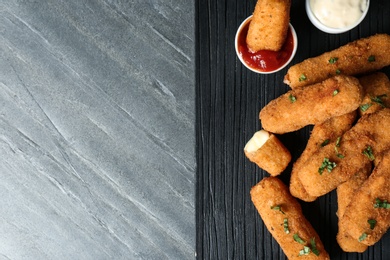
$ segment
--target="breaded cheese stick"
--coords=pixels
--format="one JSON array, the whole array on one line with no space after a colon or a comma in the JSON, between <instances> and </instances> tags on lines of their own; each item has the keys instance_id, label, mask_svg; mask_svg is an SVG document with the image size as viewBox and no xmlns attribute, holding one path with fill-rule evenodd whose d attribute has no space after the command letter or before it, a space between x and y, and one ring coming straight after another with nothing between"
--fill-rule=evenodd
<instances>
[{"instance_id":1,"label":"breaded cheese stick","mask_svg":"<svg viewBox=\"0 0 390 260\"><path fill-rule=\"evenodd\" d=\"M371 163L368 158L365 157L362 151L372 143L370 139L363 135L355 136L361 139L357 140L342 141L343 146L339 148L337 153L335 152L336 142L331 143L314 153L306 162L299 172L298 177L307 193L312 196L320 197L337 188L337 186L351 178L354 174ZM348 149L344 149L347 145Z\"/></svg>"},{"instance_id":2,"label":"breaded cheese stick","mask_svg":"<svg viewBox=\"0 0 390 260\"><path fill-rule=\"evenodd\" d=\"M390 151L387 150L379 163L374 169L367 181L363 183L361 187L354 195L352 200L346 209L341 221L340 225L345 225L345 229L352 238L368 246L374 245L386 232L390 226Z\"/></svg>"},{"instance_id":3,"label":"breaded cheese stick","mask_svg":"<svg viewBox=\"0 0 390 260\"><path fill-rule=\"evenodd\" d=\"M378 70L386 66L390 65L390 35L384 34L378 34L351 42L334 50L312 58L307 59L297 64L290 67L284 78L284 82L292 88L307 86L324 80L330 76L339 74L352 75L356 75L370 72Z\"/></svg>"},{"instance_id":4,"label":"breaded cheese stick","mask_svg":"<svg viewBox=\"0 0 390 260\"><path fill-rule=\"evenodd\" d=\"M285 169L288 165L291 160L291 155L289 151L275 135L264 130L260 130L254 134L252 138L249 140L244 148L245 156L251 161L255 163L261 168L269 173L270 175L275 176L281 174Z\"/></svg>"},{"instance_id":5,"label":"breaded cheese stick","mask_svg":"<svg viewBox=\"0 0 390 260\"><path fill-rule=\"evenodd\" d=\"M266 50L279 51L282 47L286 39L289 25L290 15L291 0L258 0L256 4L252 19L250 23L246 40L249 49L254 52L261 50Z\"/></svg>"},{"instance_id":6,"label":"breaded cheese stick","mask_svg":"<svg viewBox=\"0 0 390 260\"><path fill-rule=\"evenodd\" d=\"M347 180L360 170L375 161L377 157L380 158L380 154L390 146L390 109L385 108L374 113L365 115L359 119L357 123L349 130L336 142L330 143L312 155L306 162L299 172L299 178L306 191L312 196L321 196L333 190L339 185Z\"/></svg>"},{"instance_id":7,"label":"breaded cheese stick","mask_svg":"<svg viewBox=\"0 0 390 260\"><path fill-rule=\"evenodd\" d=\"M342 184L337 187L337 194L338 208L337 215L339 219L338 224L339 229L337 235L337 241L342 250L346 252L364 252L368 248L367 245L361 243L357 240L353 238L349 235L345 225L342 225L340 220L343 216L347 207L352 200L355 193L367 179L371 171L371 165L368 163L367 167L363 168L346 182Z\"/></svg>"},{"instance_id":8,"label":"breaded cheese stick","mask_svg":"<svg viewBox=\"0 0 390 260\"><path fill-rule=\"evenodd\" d=\"M352 200L355 193L367 179L371 173L372 169L372 164L368 164L360 170L347 181L341 184L337 187L337 198L338 206L337 215L340 219L344 214L346 209Z\"/></svg>"},{"instance_id":9,"label":"breaded cheese stick","mask_svg":"<svg viewBox=\"0 0 390 260\"><path fill-rule=\"evenodd\" d=\"M315 84L309 88L299 88L291 90L270 102L261 110L259 115L263 128L270 132L280 134L294 131L309 125L321 123L332 117L342 115L356 110L359 106L363 97L363 91L358 79L350 76L343 76L339 75L328 79L320 83Z\"/></svg>"},{"instance_id":10,"label":"breaded cheese stick","mask_svg":"<svg viewBox=\"0 0 390 260\"><path fill-rule=\"evenodd\" d=\"M251 198L265 225L269 231L281 247L286 256L291 260L296 259L330 259L318 235L307 219L303 215L300 205L296 199L289 194L288 188L283 182L276 177L266 177L251 189Z\"/></svg>"},{"instance_id":11,"label":"breaded cheese stick","mask_svg":"<svg viewBox=\"0 0 390 260\"><path fill-rule=\"evenodd\" d=\"M356 118L357 113L358 112L355 111L339 116L331 118L320 124L314 126L308 141L305 149L301 155L294 164L292 169L289 188L292 195L304 201L309 202L314 201L317 197L309 195L304 188L298 176L298 173L303 166L313 153L325 146L329 143L334 142L340 137L348 130L351 128Z\"/></svg>"},{"instance_id":12,"label":"breaded cheese stick","mask_svg":"<svg viewBox=\"0 0 390 260\"><path fill-rule=\"evenodd\" d=\"M368 113L372 113L381 109L385 107L390 107L390 81L386 74L382 72L377 72L372 74L361 77L359 80L363 88L365 95L360 105L359 109L360 115L366 114Z\"/></svg>"}]
</instances>

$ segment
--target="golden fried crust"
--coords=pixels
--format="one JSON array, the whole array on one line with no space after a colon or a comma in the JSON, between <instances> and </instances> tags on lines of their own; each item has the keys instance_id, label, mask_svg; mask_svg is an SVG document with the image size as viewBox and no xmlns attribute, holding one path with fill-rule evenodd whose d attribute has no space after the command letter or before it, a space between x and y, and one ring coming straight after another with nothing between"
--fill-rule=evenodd
<instances>
[{"instance_id":1,"label":"golden fried crust","mask_svg":"<svg viewBox=\"0 0 390 260\"><path fill-rule=\"evenodd\" d=\"M301 155L294 164L292 169L289 188L292 195L304 201L310 202L315 200L317 197L309 195L304 188L298 176L298 173L303 166L307 159L315 152L322 148L326 143L335 142L337 138L342 136L345 132L351 128L356 118L357 113L358 112L354 111L347 114L331 118L320 124L314 126L306 147Z\"/></svg>"},{"instance_id":2,"label":"golden fried crust","mask_svg":"<svg viewBox=\"0 0 390 260\"><path fill-rule=\"evenodd\" d=\"M306 191L312 196L320 196L325 194L336 188L336 187L350 178L357 172L371 162L370 158L364 153L370 147L375 158L390 146L390 132L387 130L390 129L390 109L385 108L374 113L365 115L359 119L357 123L348 131L342 137L338 145L334 142L327 145L320 150L314 153L306 162L299 172L299 178ZM320 169L324 164L325 157L329 161L328 165L336 164L328 171L325 166L320 174Z\"/></svg>"},{"instance_id":3,"label":"golden fried crust","mask_svg":"<svg viewBox=\"0 0 390 260\"><path fill-rule=\"evenodd\" d=\"M282 47L286 39L290 17L291 0L258 0L256 4L252 19L249 28L246 41L250 50L255 52L261 50L266 50L279 51Z\"/></svg>"},{"instance_id":4,"label":"golden fried crust","mask_svg":"<svg viewBox=\"0 0 390 260\"><path fill-rule=\"evenodd\" d=\"M299 88L291 90L270 102L261 110L259 115L263 128L267 131L280 134L295 131L307 125L318 124L323 122L332 117L342 115L356 110L359 106L363 97L363 93L362 88L359 82L356 78L349 76L335 76L324 81L313 85L309 88ZM293 97L296 101L291 101Z\"/></svg>"},{"instance_id":5,"label":"golden fried crust","mask_svg":"<svg viewBox=\"0 0 390 260\"><path fill-rule=\"evenodd\" d=\"M341 221L340 225L345 225L345 228L353 239L357 240L366 245L370 246L376 243L383 236L390 226L390 209L379 206L375 206L377 198L381 202L385 201L390 201L390 151L387 150L378 165L375 167L373 172L367 180L354 195L352 200L346 209ZM377 223L371 227L369 220L373 220Z\"/></svg>"},{"instance_id":6,"label":"golden fried crust","mask_svg":"<svg viewBox=\"0 0 390 260\"><path fill-rule=\"evenodd\" d=\"M339 228L337 236L337 241L342 250L346 252L363 252L367 249L367 245L361 243L357 240L353 238L349 235L345 225L341 224L340 220L343 216L347 207L353 199L355 193L367 179L371 171L371 165L368 163L367 167L363 168L346 182L342 184L337 187L337 192L338 208L337 215L339 219L338 226Z\"/></svg>"},{"instance_id":7,"label":"golden fried crust","mask_svg":"<svg viewBox=\"0 0 390 260\"><path fill-rule=\"evenodd\" d=\"M361 103L359 111L361 115L375 112L385 107L390 107L390 81L386 74L381 72L377 72L372 74L359 78L359 82L360 82L363 88L365 95Z\"/></svg>"},{"instance_id":8,"label":"golden fried crust","mask_svg":"<svg viewBox=\"0 0 390 260\"><path fill-rule=\"evenodd\" d=\"M270 137L264 145L260 147L257 151L253 152L249 152L244 150L245 154L249 160L257 164L261 168L266 171L272 176L276 176L282 173L286 168L291 160L291 155L289 151L274 134L271 134Z\"/></svg>"},{"instance_id":9,"label":"golden fried crust","mask_svg":"<svg viewBox=\"0 0 390 260\"><path fill-rule=\"evenodd\" d=\"M329 259L329 255L324 248L319 236L305 217L302 212L301 207L297 200L288 192L288 188L282 181L275 177L269 177L264 179L251 189L251 198L263 221L269 231L279 244L289 260L298 259ZM306 255L299 256L299 253L305 245L310 247L310 241L314 238L315 244L320 254L318 256L311 252ZM297 234L305 243L301 244L294 240L294 234ZM287 232L286 232L284 224L286 220L288 224ZM279 211L274 207L280 207Z\"/></svg>"},{"instance_id":10,"label":"golden fried crust","mask_svg":"<svg viewBox=\"0 0 390 260\"><path fill-rule=\"evenodd\" d=\"M369 164L364 167L347 181L341 184L337 187L337 195L338 207L337 214L340 219L344 214L346 208L352 199L356 190L358 190L362 184L366 181L370 174L372 169L372 166L373 165Z\"/></svg>"},{"instance_id":11,"label":"golden fried crust","mask_svg":"<svg viewBox=\"0 0 390 260\"><path fill-rule=\"evenodd\" d=\"M335 189L337 186L346 181L363 167L371 163L362 153L366 145L356 145L355 141L343 141L344 145L338 151L345 157L340 159L335 152L335 142L330 143L322 149L312 155L306 162L304 166L298 174L298 176L302 184L309 195L319 197ZM322 173L320 170L327 159L332 164L336 165L328 171L328 167L323 167ZM362 135L361 137L365 144L371 141L363 136ZM344 146L353 147L350 149L344 149Z\"/></svg>"},{"instance_id":12,"label":"golden fried crust","mask_svg":"<svg viewBox=\"0 0 390 260\"><path fill-rule=\"evenodd\" d=\"M377 34L370 37L357 40L340 47L332 51L323 54L319 56L307 59L289 68L284 78L284 82L292 88L307 86L324 80L330 76L340 73L347 75L356 75L370 72L378 70L386 66L390 65L390 35L384 34ZM333 59L337 57L337 61Z\"/></svg>"}]
</instances>

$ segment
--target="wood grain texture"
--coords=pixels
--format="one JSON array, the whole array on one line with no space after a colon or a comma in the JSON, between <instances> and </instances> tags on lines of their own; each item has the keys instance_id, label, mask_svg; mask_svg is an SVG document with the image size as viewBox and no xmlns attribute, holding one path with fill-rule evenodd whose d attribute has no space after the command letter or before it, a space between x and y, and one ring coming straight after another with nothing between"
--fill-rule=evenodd
<instances>
[{"instance_id":1,"label":"wood grain texture","mask_svg":"<svg viewBox=\"0 0 390 260\"><path fill-rule=\"evenodd\" d=\"M194 7L192 1L125 1L117 0L79 1L47 1L19 0L17 1L0 1L0 259L193 259L195 249L195 158L194 25Z\"/></svg>"},{"instance_id":2,"label":"wood grain texture","mask_svg":"<svg viewBox=\"0 0 390 260\"><path fill-rule=\"evenodd\" d=\"M265 228L250 199L249 192L254 185L267 174L244 157L243 148L254 132L261 128L258 116L260 109L271 100L286 92L289 88L282 83L287 68L275 74L267 75L258 75L246 69L236 56L234 48L234 37L239 24L253 12L256 1L250 0L242 1L224 0L198 0L196 4L196 138L197 163L196 216L197 229L196 250L198 259L285 259L284 254ZM346 33L335 35L326 34L315 28L307 18L303 1L293 1L291 12L291 22L296 29L299 40L298 50L292 64L297 63L305 59L336 48L353 40L377 33L390 33L390 1L372 1L368 15L358 27ZM301 203L305 214L320 236L332 259L388 259L390 255L390 235L386 234L380 242L362 254L348 254L341 251L336 242L337 224L337 195L333 192L312 203ZM294 161L304 149L311 126L279 137L292 152ZM286 184L289 179L290 167L280 176ZM389 76L389 68L382 70Z\"/></svg>"}]
</instances>

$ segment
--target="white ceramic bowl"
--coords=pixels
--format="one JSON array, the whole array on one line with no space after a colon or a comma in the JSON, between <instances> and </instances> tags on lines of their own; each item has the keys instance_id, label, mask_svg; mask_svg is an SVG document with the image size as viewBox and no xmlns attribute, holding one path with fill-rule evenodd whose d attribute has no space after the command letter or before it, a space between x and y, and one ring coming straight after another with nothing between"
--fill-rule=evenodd
<instances>
[{"instance_id":1,"label":"white ceramic bowl","mask_svg":"<svg viewBox=\"0 0 390 260\"><path fill-rule=\"evenodd\" d=\"M363 20L367 14L369 9L370 0L362 0L367 2L366 7L366 8L363 12L359 20L358 20L353 24L349 26L341 28L335 28L327 26L320 22L320 21L315 15L312 10L310 3L310 0L306 0L306 2L305 6L307 15L309 19L312 23L315 26L320 30L327 33L333 34L337 34L346 32L352 29L360 24Z\"/></svg>"},{"instance_id":2,"label":"white ceramic bowl","mask_svg":"<svg viewBox=\"0 0 390 260\"><path fill-rule=\"evenodd\" d=\"M291 62L295 55L297 50L298 44L298 40L296 32L293 26L290 23L289 26L292 34L293 40L293 49L291 55L287 61L276 69L271 71L266 71L259 69L254 68L248 65L243 58L239 50L239 42L238 44L240 34L242 33L243 29L251 20L253 15L251 15L242 22L238 29L236 33L235 40L235 47L236 53L242 64L250 70L257 73L262 74L269 74L274 73L281 70L285 67Z\"/></svg>"}]
</instances>

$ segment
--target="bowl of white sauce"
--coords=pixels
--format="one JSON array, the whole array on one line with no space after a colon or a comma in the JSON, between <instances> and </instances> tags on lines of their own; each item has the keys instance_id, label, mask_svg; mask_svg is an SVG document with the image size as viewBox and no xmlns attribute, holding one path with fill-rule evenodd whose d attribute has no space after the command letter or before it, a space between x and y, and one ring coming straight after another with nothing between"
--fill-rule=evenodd
<instances>
[{"instance_id":1,"label":"bowl of white sauce","mask_svg":"<svg viewBox=\"0 0 390 260\"><path fill-rule=\"evenodd\" d=\"M306 0L306 10L308 17L313 24L319 29L327 33L335 34L342 33L348 31L352 29L361 23L365 17L367 13L369 8L370 0Z\"/></svg>"}]
</instances>

